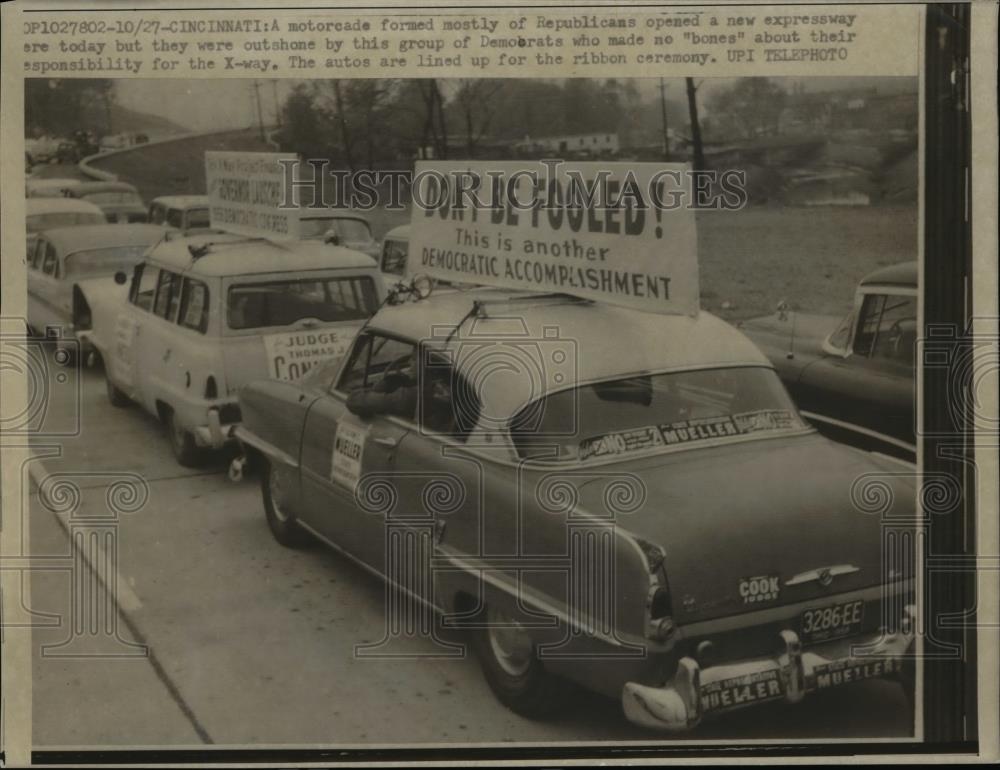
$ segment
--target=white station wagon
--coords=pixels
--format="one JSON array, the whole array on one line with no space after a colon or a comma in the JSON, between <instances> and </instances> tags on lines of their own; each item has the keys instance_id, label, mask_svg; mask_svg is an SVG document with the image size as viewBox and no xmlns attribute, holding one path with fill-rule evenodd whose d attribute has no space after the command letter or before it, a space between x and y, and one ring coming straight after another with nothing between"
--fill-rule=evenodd
<instances>
[{"instance_id":1,"label":"white station wagon","mask_svg":"<svg viewBox=\"0 0 1000 770\"><path fill-rule=\"evenodd\" d=\"M241 421L236 392L248 381L263 378L295 380L323 361L343 354L366 319L377 309L385 293L376 261L358 252L317 242L279 242L220 233L205 233L186 237L167 237L135 268L130 283L123 272L110 281L82 286L84 312L92 324L87 336L103 358L109 399L116 407L136 402L164 422L176 459L183 465L196 465L204 448L219 448L229 441L231 428Z\"/></svg>"}]
</instances>

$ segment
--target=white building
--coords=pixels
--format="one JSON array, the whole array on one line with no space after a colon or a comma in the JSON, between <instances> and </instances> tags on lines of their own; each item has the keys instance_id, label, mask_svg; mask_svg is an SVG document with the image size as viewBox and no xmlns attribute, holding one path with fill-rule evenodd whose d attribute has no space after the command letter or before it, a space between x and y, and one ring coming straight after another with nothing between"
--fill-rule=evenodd
<instances>
[{"instance_id":1,"label":"white building","mask_svg":"<svg viewBox=\"0 0 1000 770\"><path fill-rule=\"evenodd\" d=\"M564 153L568 152L577 153L594 153L619 152L619 138L616 132L601 132L595 133L551 136L541 137L525 137L520 147Z\"/></svg>"}]
</instances>

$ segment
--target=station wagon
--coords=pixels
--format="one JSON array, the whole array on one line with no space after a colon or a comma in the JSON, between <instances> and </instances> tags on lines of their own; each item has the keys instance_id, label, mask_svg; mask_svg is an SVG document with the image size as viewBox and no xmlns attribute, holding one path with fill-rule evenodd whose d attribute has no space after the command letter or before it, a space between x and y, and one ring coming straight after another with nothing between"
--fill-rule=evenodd
<instances>
[{"instance_id":1,"label":"station wagon","mask_svg":"<svg viewBox=\"0 0 1000 770\"><path fill-rule=\"evenodd\" d=\"M327 358L341 353L384 296L376 263L364 254L315 242L279 242L220 233L203 234L166 239L133 270L130 283L122 273L111 286L107 281L84 286L85 314L92 323L87 336L103 357L108 397L116 407L136 402L164 422L176 460L185 465L197 464L204 448L220 448L229 441L230 429L241 420L236 393L248 381L263 377L293 381Z\"/></svg>"},{"instance_id":2,"label":"station wagon","mask_svg":"<svg viewBox=\"0 0 1000 770\"><path fill-rule=\"evenodd\" d=\"M148 222L176 230L187 231L210 228L210 210L208 197L203 195L172 195L157 197L149 203Z\"/></svg>"}]
</instances>

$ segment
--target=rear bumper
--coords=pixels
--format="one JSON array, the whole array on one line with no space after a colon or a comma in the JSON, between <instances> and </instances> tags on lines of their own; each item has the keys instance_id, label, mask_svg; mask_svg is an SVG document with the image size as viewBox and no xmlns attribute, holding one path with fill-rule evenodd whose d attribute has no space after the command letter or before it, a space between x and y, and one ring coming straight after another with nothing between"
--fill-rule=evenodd
<instances>
[{"instance_id":1,"label":"rear bumper","mask_svg":"<svg viewBox=\"0 0 1000 770\"><path fill-rule=\"evenodd\" d=\"M804 652L797 633L789 628L780 632L781 653L776 656L702 668L694 658L685 657L680 660L674 679L660 687L651 687L632 682L625 683L621 696L625 715L632 723L649 728L677 732L694 729L705 717L765 702L780 700L795 703L813 692L872 678L898 676L902 671L903 659L911 649L916 621L915 605L907 605L898 631L845 639L816 646Z\"/></svg>"},{"instance_id":2,"label":"rear bumper","mask_svg":"<svg viewBox=\"0 0 1000 770\"><path fill-rule=\"evenodd\" d=\"M235 442L234 431L239 424L238 422L224 422L220 409L216 407L208 408L207 417L207 424L197 426L192 431L197 444L202 447L209 447L215 449L221 448L227 444Z\"/></svg>"}]
</instances>

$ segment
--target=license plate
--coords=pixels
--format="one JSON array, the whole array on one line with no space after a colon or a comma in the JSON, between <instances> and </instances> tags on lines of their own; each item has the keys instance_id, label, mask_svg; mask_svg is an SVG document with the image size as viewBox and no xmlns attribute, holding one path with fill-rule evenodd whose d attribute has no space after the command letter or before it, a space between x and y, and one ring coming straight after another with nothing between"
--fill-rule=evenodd
<instances>
[{"instance_id":1,"label":"license plate","mask_svg":"<svg viewBox=\"0 0 1000 770\"><path fill-rule=\"evenodd\" d=\"M783 695L779 672L773 669L767 671L755 673L709 683L701 687L700 695L703 713L779 698Z\"/></svg>"},{"instance_id":2,"label":"license plate","mask_svg":"<svg viewBox=\"0 0 1000 770\"><path fill-rule=\"evenodd\" d=\"M862 630L864 603L861 599L816 608L808 609L803 612L800 618L800 635L803 643L815 643L848 636Z\"/></svg>"}]
</instances>

